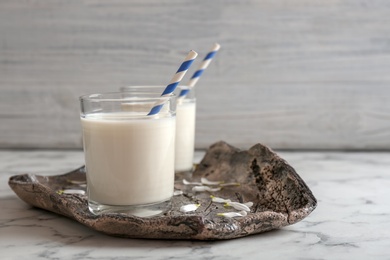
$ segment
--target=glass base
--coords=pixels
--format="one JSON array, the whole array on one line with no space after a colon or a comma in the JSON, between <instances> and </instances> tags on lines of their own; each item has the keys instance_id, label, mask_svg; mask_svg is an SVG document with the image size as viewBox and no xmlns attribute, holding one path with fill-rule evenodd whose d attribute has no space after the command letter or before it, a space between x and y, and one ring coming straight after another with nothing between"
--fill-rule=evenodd
<instances>
[{"instance_id":1,"label":"glass base","mask_svg":"<svg viewBox=\"0 0 390 260\"><path fill-rule=\"evenodd\" d=\"M92 201L88 201L88 207L90 212L97 215L108 213L120 213L140 217L151 217L161 215L168 211L171 207L171 200L150 204L142 205L136 205L130 206L126 205L122 206L114 205L106 205L102 204Z\"/></svg>"},{"instance_id":2,"label":"glass base","mask_svg":"<svg viewBox=\"0 0 390 260\"><path fill-rule=\"evenodd\" d=\"M183 168L185 169L181 168L179 169L175 168L175 173L186 173L188 172L193 173L195 170L197 165L194 164L190 166L187 168Z\"/></svg>"}]
</instances>

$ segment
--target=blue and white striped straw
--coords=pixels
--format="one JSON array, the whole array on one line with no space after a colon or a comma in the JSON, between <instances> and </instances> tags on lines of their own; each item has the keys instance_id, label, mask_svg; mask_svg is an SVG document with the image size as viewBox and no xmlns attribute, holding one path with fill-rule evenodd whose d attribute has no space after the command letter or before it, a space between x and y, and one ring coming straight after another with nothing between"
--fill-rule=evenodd
<instances>
[{"instance_id":1,"label":"blue and white striped straw","mask_svg":"<svg viewBox=\"0 0 390 260\"><path fill-rule=\"evenodd\" d=\"M187 55L185 59L163 92L161 96L164 97L169 97L175 90L177 86L183 78L189 68L197 56L198 55L195 51L191 50ZM160 112L161 108L162 108L166 101L167 100L163 100L156 103L148 114L149 115L154 115Z\"/></svg>"},{"instance_id":2,"label":"blue and white striped straw","mask_svg":"<svg viewBox=\"0 0 390 260\"><path fill-rule=\"evenodd\" d=\"M220 48L220 45L217 43L215 43L210 51L203 60L198 69L193 75L190 80L188 84L187 83L187 88L181 90L181 92L179 94L178 98L182 98L188 94L192 87L194 87L197 82L204 71L208 66L213 58L216 54Z\"/></svg>"}]
</instances>

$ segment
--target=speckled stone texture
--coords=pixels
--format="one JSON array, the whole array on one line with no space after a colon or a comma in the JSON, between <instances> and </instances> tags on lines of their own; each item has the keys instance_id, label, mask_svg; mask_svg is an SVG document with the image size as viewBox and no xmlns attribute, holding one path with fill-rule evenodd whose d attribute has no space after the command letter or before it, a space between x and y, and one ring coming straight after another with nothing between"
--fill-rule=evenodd
<instances>
[{"instance_id":1,"label":"speckled stone texture","mask_svg":"<svg viewBox=\"0 0 390 260\"><path fill-rule=\"evenodd\" d=\"M315 208L317 204L316 200L309 188L290 165L266 146L258 144L246 151L242 151L223 142L219 142L212 145L193 173L187 173L177 174L175 182L175 190L184 192L172 198L170 209L164 214L148 218L137 217L124 214L104 214L97 216L89 212L86 195L70 194L61 194L58 190L69 189L85 189L85 172L84 166L64 175L46 177L27 174L10 177L9 184L16 194L27 203L71 218L91 228L109 235L133 238L210 240L229 239L251 235L293 224L308 216ZM247 216L235 218L227 218L216 215L220 213L238 211L211 201L210 195L229 199L240 202L254 202ZM228 186L217 192L192 192L192 185L183 185L183 179L193 182L199 182L201 177L205 177L210 181L238 182L240 186ZM201 205L195 212L181 213L179 207L190 203L200 203Z\"/></svg>"}]
</instances>

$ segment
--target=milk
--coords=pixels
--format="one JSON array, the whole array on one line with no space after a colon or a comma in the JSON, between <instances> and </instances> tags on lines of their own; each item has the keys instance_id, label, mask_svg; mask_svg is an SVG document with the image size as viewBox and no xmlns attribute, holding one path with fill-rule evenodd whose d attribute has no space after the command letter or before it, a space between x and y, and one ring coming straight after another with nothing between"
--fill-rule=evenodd
<instances>
[{"instance_id":1,"label":"milk","mask_svg":"<svg viewBox=\"0 0 390 260\"><path fill-rule=\"evenodd\" d=\"M196 103L193 101L185 99L177 102L176 113L176 130L175 153L175 171L179 172L191 170L193 163L194 152L195 132Z\"/></svg>"},{"instance_id":2,"label":"milk","mask_svg":"<svg viewBox=\"0 0 390 260\"><path fill-rule=\"evenodd\" d=\"M141 116L135 112L114 112L116 113L90 114L81 118L83 132L84 150L87 173L88 193L89 200L98 204L119 206L124 205L136 205L156 203L170 199L173 194L174 186L175 117L161 117L157 115L153 117Z\"/></svg>"}]
</instances>

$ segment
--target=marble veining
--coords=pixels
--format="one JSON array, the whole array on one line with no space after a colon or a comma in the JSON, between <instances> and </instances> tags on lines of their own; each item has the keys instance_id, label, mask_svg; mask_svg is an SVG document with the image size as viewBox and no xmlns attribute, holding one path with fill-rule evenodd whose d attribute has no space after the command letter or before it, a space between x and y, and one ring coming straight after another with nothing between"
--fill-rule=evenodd
<instances>
[{"instance_id":1,"label":"marble veining","mask_svg":"<svg viewBox=\"0 0 390 260\"><path fill-rule=\"evenodd\" d=\"M198 241L169 241L114 238L94 231L69 219L40 209L32 208L23 202L12 192L7 183L10 176L27 172L45 175L59 174L73 169L83 164L83 155L81 151L12 151L2 150L0 156L0 259L210 259L214 260L225 259L390 259L390 188L390 153L296 152L278 152L282 157L290 163L305 181L316 196L318 203L317 209L308 217L301 222L285 228L257 235L225 241L202 242ZM197 153L197 160L201 159L202 153Z\"/></svg>"}]
</instances>

